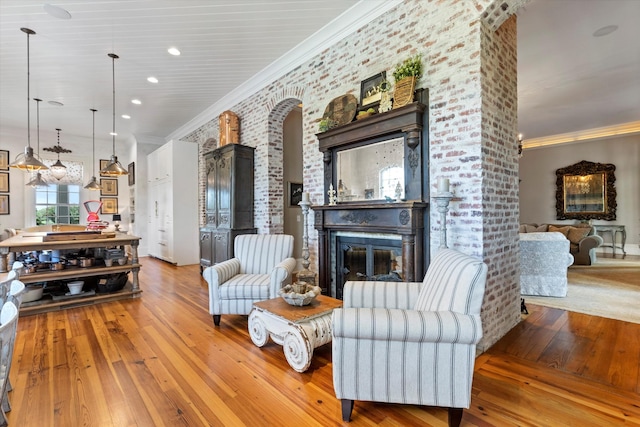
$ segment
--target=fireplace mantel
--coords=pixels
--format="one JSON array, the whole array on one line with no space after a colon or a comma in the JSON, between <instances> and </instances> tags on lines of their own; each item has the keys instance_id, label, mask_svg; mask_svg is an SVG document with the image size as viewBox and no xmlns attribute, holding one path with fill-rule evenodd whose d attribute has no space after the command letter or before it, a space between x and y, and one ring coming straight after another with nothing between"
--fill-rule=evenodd
<instances>
[{"instance_id":1,"label":"fireplace mantel","mask_svg":"<svg viewBox=\"0 0 640 427\"><path fill-rule=\"evenodd\" d=\"M333 270L339 267L331 259L336 253L336 237L342 233L359 233L374 239L382 234L402 242L402 279L408 281L421 280L428 262L428 120L427 108L428 102L428 90L422 89L416 92L417 102L386 112L377 114L318 134L319 150L323 153L324 169L324 205L313 206L316 229L318 233L319 281L324 293L335 296L335 289L343 284L331 283L337 276ZM337 191L341 177L337 171L338 155L348 151L360 153L363 147L377 147L390 139L401 140L400 155L403 166L403 178L398 181L404 194L392 200L385 194L378 193L372 200L368 195L367 188L375 190L382 167L376 160L371 162L371 168L363 169L358 165L347 171L357 187L350 199L343 198L335 205L329 205L328 191L332 185ZM385 154L374 151L376 158L383 162Z\"/></svg>"}]
</instances>

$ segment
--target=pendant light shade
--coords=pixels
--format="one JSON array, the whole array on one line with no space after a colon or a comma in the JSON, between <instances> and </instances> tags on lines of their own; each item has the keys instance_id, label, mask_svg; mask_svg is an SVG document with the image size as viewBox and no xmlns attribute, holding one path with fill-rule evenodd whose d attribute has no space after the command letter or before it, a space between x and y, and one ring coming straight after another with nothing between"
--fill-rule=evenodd
<instances>
[{"instance_id":1,"label":"pendant light shade","mask_svg":"<svg viewBox=\"0 0 640 427\"><path fill-rule=\"evenodd\" d=\"M45 165L33 155L33 150L30 144L30 100L31 102L30 93L30 65L29 58L30 54L29 49L29 37L36 34L33 30L26 28L21 28L21 31L27 34L27 112L27 137L28 145L24 148L24 153L20 153L10 165L12 167L29 172L48 169L49 168Z\"/></svg>"},{"instance_id":2,"label":"pendant light shade","mask_svg":"<svg viewBox=\"0 0 640 427\"><path fill-rule=\"evenodd\" d=\"M37 171L35 176L25 185L34 187L48 187L48 183L44 180L40 172L41 171ZM39 149L40 145L39 132L40 128L39 121L39 104L43 99L34 98L37 104L37 155L39 155Z\"/></svg>"},{"instance_id":3,"label":"pendant light shade","mask_svg":"<svg viewBox=\"0 0 640 427\"><path fill-rule=\"evenodd\" d=\"M50 169L51 174L58 180L62 179L66 175L67 171L66 166L62 164L59 157L59 153L67 151L60 147L60 133L61 129L57 128L57 146L49 150L52 151L57 152L58 157L56 163L51 166Z\"/></svg>"},{"instance_id":4,"label":"pendant light shade","mask_svg":"<svg viewBox=\"0 0 640 427\"><path fill-rule=\"evenodd\" d=\"M113 107L112 136L112 155L108 164L100 173L105 176L115 177L128 174L128 172L120 163L117 158L115 148L115 137L117 134L115 128L115 59L119 58L117 54L111 53L107 54L112 60L112 77Z\"/></svg>"},{"instance_id":5,"label":"pendant light shade","mask_svg":"<svg viewBox=\"0 0 640 427\"><path fill-rule=\"evenodd\" d=\"M96 109L91 109L93 116L93 121L92 144L92 169L93 173L90 180L84 188L89 190L96 191L101 190L101 186L98 183L95 176L95 115Z\"/></svg>"}]
</instances>

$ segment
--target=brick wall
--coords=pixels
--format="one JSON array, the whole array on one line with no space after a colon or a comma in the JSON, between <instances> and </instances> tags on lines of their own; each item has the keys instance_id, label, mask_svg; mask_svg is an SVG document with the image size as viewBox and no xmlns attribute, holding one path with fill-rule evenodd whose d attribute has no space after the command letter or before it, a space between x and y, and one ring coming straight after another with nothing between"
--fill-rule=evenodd
<instances>
[{"instance_id":1,"label":"brick wall","mask_svg":"<svg viewBox=\"0 0 640 427\"><path fill-rule=\"evenodd\" d=\"M519 322L519 274L517 236L518 214L517 148L516 17L509 18L526 0L448 0L444 1L408 0L401 5L366 25L237 105L228 107L241 118L241 143L256 147L255 194L255 225L261 233L282 232L281 226L272 219L283 214L284 190L282 179L282 120L297 103L303 102L303 171L305 190L311 193L312 202L322 203L323 163L316 136L317 122L329 100L349 92L359 97L360 81L386 70L389 77L398 62L413 54L422 53L426 73L416 86L429 88L430 181L434 182L440 177L449 177L455 195L448 218L448 246L484 259L489 266L489 277L483 310L485 336L479 347L482 352ZM217 139L217 117L183 138L201 144L201 151L208 151L203 142L210 138ZM439 216L433 208L431 214L431 247L438 248ZM311 265L317 267L317 234L310 226ZM201 186L204 195L204 174L201 167Z\"/></svg>"}]
</instances>

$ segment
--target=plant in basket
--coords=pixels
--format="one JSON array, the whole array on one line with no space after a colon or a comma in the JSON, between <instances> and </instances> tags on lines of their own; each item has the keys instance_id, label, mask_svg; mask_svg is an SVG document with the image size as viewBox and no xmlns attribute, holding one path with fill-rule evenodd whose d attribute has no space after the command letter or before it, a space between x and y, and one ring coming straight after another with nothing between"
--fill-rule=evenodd
<instances>
[{"instance_id":1,"label":"plant in basket","mask_svg":"<svg viewBox=\"0 0 640 427\"><path fill-rule=\"evenodd\" d=\"M420 79L423 73L422 54L417 54L404 60L402 63L398 64L392 74L396 83L395 87L393 107L394 109L408 104L413 102L413 97L416 81Z\"/></svg>"}]
</instances>

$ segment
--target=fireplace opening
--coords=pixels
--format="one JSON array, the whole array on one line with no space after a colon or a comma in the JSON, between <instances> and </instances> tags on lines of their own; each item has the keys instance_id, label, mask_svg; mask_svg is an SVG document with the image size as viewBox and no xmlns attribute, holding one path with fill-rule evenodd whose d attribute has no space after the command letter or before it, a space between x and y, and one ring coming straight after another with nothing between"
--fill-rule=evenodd
<instances>
[{"instance_id":1,"label":"fireplace opening","mask_svg":"<svg viewBox=\"0 0 640 427\"><path fill-rule=\"evenodd\" d=\"M345 236L337 236L336 246L338 249L336 253L336 298L343 299L343 288L346 281L403 281L401 240Z\"/></svg>"}]
</instances>

